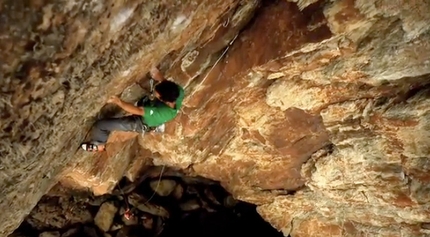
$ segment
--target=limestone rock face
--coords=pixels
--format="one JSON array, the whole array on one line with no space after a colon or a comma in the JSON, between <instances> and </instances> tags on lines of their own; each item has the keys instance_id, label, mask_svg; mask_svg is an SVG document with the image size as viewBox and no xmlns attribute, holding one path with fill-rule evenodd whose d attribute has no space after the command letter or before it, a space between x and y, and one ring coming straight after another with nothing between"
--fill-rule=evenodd
<instances>
[{"instance_id":1,"label":"limestone rock face","mask_svg":"<svg viewBox=\"0 0 430 237\"><path fill-rule=\"evenodd\" d=\"M0 60L2 97L0 101L1 177L2 198L0 202L0 232L3 236L11 232L57 180L81 188L88 188L97 194L109 192L123 175L135 180L142 166L148 162L185 169L190 173L220 181L236 198L259 205L258 212L285 235L298 236L424 236L430 234L429 191L430 121L430 3L425 0L338 0L328 1L308 0L248 1L218 0L145 2L136 0L123 2L113 1L93 1L50 3L43 1L32 1L26 5L18 1L5 1L0 8L2 20L0 35L2 39ZM186 88L186 98L181 112L175 120L168 123L164 134L147 134L143 137L132 134L113 134L107 154L91 155L75 152L98 113L110 95L119 94L134 83L145 84L143 79L151 64L161 63L162 71Z\"/></svg>"},{"instance_id":2,"label":"limestone rock face","mask_svg":"<svg viewBox=\"0 0 430 237\"><path fill-rule=\"evenodd\" d=\"M1 115L0 132L1 176L0 187L2 191L0 210L11 210L0 215L0 232L2 236L13 231L39 200L53 184L57 176L66 167L77 173L69 175L78 180L78 184L98 187L99 193L112 187L112 179L119 178L129 161L129 155L115 158L95 157L89 155L75 154L93 121L109 96L118 95L127 87L143 78L152 64L156 64L166 57L179 60L186 55L191 47L197 47L210 41L226 21L231 18L230 24L237 31L252 14L257 1L190 1L182 2L166 0L160 1L43 1L8 1L3 1L0 8L1 20L0 29L1 47L0 64L1 90L0 111ZM106 166L117 170L112 172L115 176L107 177ZM112 155L120 154L120 150L114 148ZM102 163L113 161L113 166Z\"/></svg>"}]
</instances>

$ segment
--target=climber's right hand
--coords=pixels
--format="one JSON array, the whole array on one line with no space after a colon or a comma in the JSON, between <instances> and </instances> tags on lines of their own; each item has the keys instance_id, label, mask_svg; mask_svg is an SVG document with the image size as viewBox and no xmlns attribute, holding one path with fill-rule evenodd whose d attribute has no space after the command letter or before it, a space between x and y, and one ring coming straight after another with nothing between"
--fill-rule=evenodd
<instances>
[{"instance_id":1,"label":"climber's right hand","mask_svg":"<svg viewBox=\"0 0 430 237\"><path fill-rule=\"evenodd\" d=\"M163 81L164 79L163 75L161 73L157 67L153 66L150 70L150 76L155 80L159 82Z\"/></svg>"},{"instance_id":2,"label":"climber's right hand","mask_svg":"<svg viewBox=\"0 0 430 237\"><path fill-rule=\"evenodd\" d=\"M108 99L107 103L112 103L117 105L120 104L121 101L119 97L117 96L112 96Z\"/></svg>"}]
</instances>

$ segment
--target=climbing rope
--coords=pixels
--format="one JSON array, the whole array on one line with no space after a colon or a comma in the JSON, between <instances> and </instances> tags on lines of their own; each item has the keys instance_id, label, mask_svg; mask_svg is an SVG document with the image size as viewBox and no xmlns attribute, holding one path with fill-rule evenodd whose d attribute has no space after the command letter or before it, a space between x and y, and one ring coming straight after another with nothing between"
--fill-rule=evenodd
<instances>
[{"instance_id":1,"label":"climbing rope","mask_svg":"<svg viewBox=\"0 0 430 237\"><path fill-rule=\"evenodd\" d=\"M166 165L163 165L160 173L156 188L155 189L152 195L151 196L144 204L148 203L155 195L158 190L160 182L161 182L161 179Z\"/></svg>"},{"instance_id":2,"label":"climbing rope","mask_svg":"<svg viewBox=\"0 0 430 237\"><path fill-rule=\"evenodd\" d=\"M125 194L121 188L118 184L116 184L122 195L123 197L126 205L126 209L123 215L128 221L133 215L133 213L132 213ZM148 200L147 200L142 204L144 205L150 202L157 192L160 185L164 170L166 165L163 165L160 173L156 188L155 189L153 193Z\"/></svg>"},{"instance_id":3,"label":"climbing rope","mask_svg":"<svg viewBox=\"0 0 430 237\"><path fill-rule=\"evenodd\" d=\"M224 50L220 57L219 57L215 63L211 68L204 78L202 79L201 83L202 83L206 80L208 76L215 67L224 56L227 52L238 36L240 34L236 34L236 36L230 41L228 45Z\"/></svg>"},{"instance_id":4,"label":"climbing rope","mask_svg":"<svg viewBox=\"0 0 430 237\"><path fill-rule=\"evenodd\" d=\"M129 219L131 216L131 210L130 208L125 194L117 182L116 185L120 191L122 196L123 196L124 201L126 206L126 209L124 213L124 217L129 220Z\"/></svg>"}]
</instances>

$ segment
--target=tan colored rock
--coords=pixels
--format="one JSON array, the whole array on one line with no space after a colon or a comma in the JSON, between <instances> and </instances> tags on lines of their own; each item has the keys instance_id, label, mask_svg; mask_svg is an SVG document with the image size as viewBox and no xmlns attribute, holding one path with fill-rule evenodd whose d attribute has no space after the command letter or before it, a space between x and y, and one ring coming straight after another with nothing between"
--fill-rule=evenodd
<instances>
[{"instance_id":1,"label":"tan colored rock","mask_svg":"<svg viewBox=\"0 0 430 237\"><path fill-rule=\"evenodd\" d=\"M180 184L176 185L175 189L173 190L172 195L174 198L178 200L181 199L184 193L184 189L182 184L178 183Z\"/></svg>"},{"instance_id":2,"label":"tan colored rock","mask_svg":"<svg viewBox=\"0 0 430 237\"><path fill-rule=\"evenodd\" d=\"M54 178L63 171L58 180L76 187L89 188L96 193L109 192L124 174L132 180L146 162L186 169L190 173L217 180L237 199L257 204L259 213L286 236L429 236L430 230L424 223L429 223L429 132L430 18L428 1L335 0L331 1L295 0L262 2L251 23L236 37L237 33L255 11L257 1L189 1L176 5L170 0L153 3L138 1L111 4L107 2L61 6L32 3L27 13L15 14L21 7L11 12L9 2L0 9L7 23L1 26L1 85L3 98L0 103L1 117L0 130L2 162L0 187L4 193L0 206L5 212L0 217L0 234L6 235L12 231L54 182ZM75 152L95 116L108 96L121 93L126 88L141 79L151 64L159 64L162 59L163 72L186 87L186 97L181 112L175 120L166 124L166 133L138 136L135 150L131 141L115 139L128 136L112 136L112 152L104 156L83 155ZM135 197L136 205L155 215L166 216L168 212L156 206L148 206L143 198ZM227 44L229 48L223 59L219 57ZM35 12L41 12L40 17L33 18Z\"/></svg>"},{"instance_id":3,"label":"tan colored rock","mask_svg":"<svg viewBox=\"0 0 430 237\"><path fill-rule=\"evenodd\" d=\"M107 233L112 225L114 217L118 210L118 209L114 204L109 202L104 202L100 207L94 219L94 222L97 227L101 230Z\"/></svg>"},{"instance_id":4,"label":"tan colored rock","mask_svg":"<svg viewBox=\"0 0 430 237\"><path fill-rule=\"evenodd\" d=\"M0 61L0 73L2 89L0 135L2 141L0 152L7 162L2 164L1 177L5 177L0 185L4 196L0 205L1 210L14 210L0 215L0 235L7 235L13 231L41 198L56 182L55 178L67 167L74 167L76 185L89 186L96 193L108 192L124 171L114 171L98 163L104 163L103 157L75 153L92 123L92 119L104 105L109 96L118 95L126 88L138 80L154 65L171 52L181 52L180 57L186 54L189 46L203 43L199 37L205 31L207 41L215 33L208 28L225 23L223 17L228 13L232 14L241 2L235 1L194 1L184 2L180 5L175 1L165 0L157 2L136 1L130 2L109 1L99 2L57 3L47 4L37 1L22 5L11 2L5 2L0 9L4 24L0 25L2 39ZM117 165L128 165L119 159ZM113 171L112 177L103 175ZM100 173L90 168L96 166ZM252 11L243 13L252 15Z\"/></svg>"},{"instance_id":5,"label":"tan colored rock","mask_svg":"<svg viewBox=\"0 0 430 237\"><path fill-rule=\"evenodd\" d=\"M162 179L160 180L154 180L150 182L150 185L151 189L159 195L162 196L167 196L169 195L175 190L177 183L175 180L167 179Z\"/></svg>"},{"instance_id":6,"label":"tan colored rock","mask_svg":"<svg viewBox=\"0 0 430 237\"><path fill-rule=\"evenodd\" d=\"M151 151L147 149L144 149L140 146L136 152L136 156L132 158L128 167L126 171L125 172L124 176L128 178L128 180L132 181L132 182L136 180L140 177L144 175L147 168L147 166L152 165L152 161L153 155ZM141 135L140 138L142 138Z\"/></svg>"},{"instance_id":7,"label":"tan colored rock","mask_svg":"<svg viewBox=\"0 0 430 237\"><path fill-rule=\"evenodd\" d=\"M186 102L186 106L172 129L163 138L163 145L156 137L144 146L163 155L154 162L186 168L191 163L195 173L220 181L236 198L258 204L261 215L286 235L299 236L358 236L365 235L396 236L400 233L409 236L424 236L429 232L418 224L427 221L428 179L425 157L429 157L428 110L427 88L430 69L428 58L428 34L419 33L420 25L426 16L417 14L417 31L406 30L403 24L413 24L408 9L410 2L397 7L388 2L379 3L358 1L336 1L324 6L317 4L309 5L299 14L294 6L287 3L269 4L260 11L255 21L241 36L253 43L239 42L224 61L214 68L194 90ZM297 20L280 23L281 19L301 19L311 13L313 17L299 25ZM263 32L278 32L273 40L265 39ZM284 197L278 196L300 188L305 190ZM428 3L416 2L418 10L429 7ZM398 22L383 14L402 16ZM269 85L266 80L276 80Z\"/></svg>"},{"instance_id":8,"label":"tan colored rock","mask_svg":"<svg viewBox=\"0 0 430 237\"><path fill-rule=\"evenodd\" d=\"M84 187L90 187L92 192L96 195L100 195L111 192L115 187L118 181L124 174L133 160L135 159L139 151L139 149L136 138L137 134L130 132L114 132L111 137L106 147L107 152L89 156L87 154L87 160L77 163L76 165L65 170L59 182L66 186L76 189L81 189Z\"/></svg>"}]
</instances>

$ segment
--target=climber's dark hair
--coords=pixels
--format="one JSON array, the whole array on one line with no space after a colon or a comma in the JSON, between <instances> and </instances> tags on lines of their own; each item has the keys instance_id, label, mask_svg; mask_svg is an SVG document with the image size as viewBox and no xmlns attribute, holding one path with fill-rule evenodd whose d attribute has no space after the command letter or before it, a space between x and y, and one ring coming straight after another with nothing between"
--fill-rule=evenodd
<instances>
[{"instance_id":1,"label":"climber's dark hair","mask_svg":"<svg viewBox=\"0 0 430 237\"><path fill-rule=\"evenodd\" d=\"M163 81L157 84L154 89L160 95L160 99L163 101L168 102L175 102L176 100L179 96L179 88L177 84L171 81L165 80L163 80Z\"/></svg>"}]
</instances>

